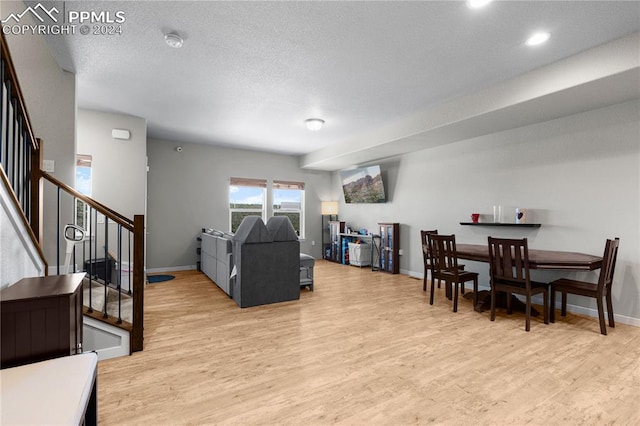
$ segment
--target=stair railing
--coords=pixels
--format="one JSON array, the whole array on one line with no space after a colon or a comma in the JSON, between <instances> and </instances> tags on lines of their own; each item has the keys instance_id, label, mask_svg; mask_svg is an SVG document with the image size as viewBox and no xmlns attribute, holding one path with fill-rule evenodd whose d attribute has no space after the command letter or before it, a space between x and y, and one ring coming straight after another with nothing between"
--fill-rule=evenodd
<instances>
[{"instance_id":1,"label":"stair railing","mask_svg":"<svg viewBox=\"0 0 640 426\"><path fill-rule=\"evenodd\" d=\"M24 103L22 94L3 33L0 39L0 123L0 163L4 181L13 192L14 203L23 213L25 223L32 232L30 236L37 247L41 241L42 224L40 217L41 199L38 192L39 172L41 168L41 141L34 137L27 110ZM46 261L40 247L40 253L42 260L46 266Z\"/></svg>"},{"instance_id":2,"label":"stair railing","mask_svg":"<svg viewBox=\"0 0 640 426\"><path fill-rule=\"evenodd\" d=\"M80 193L46 172L40 173L47 184L44 188L45 192L54 189L57 201L56 216L56 254L55 269L58 274L76 272L80 270L86 271L88 291L84 301L86 315L131 331L131 352L142 350L143 329L144 271L144 215L135 215L132 220L97 201ZM71 227L74 234L77 227L85 230L88 234L79 240L74 240L72 235L65 236L64 222L71 224L81 222L81 226ZM71 220L63 220L63 206L74 206L74 211ZM132 301L126 309L122 306L124 298ZM109 306L110 298L116 298L118 304L114 306ZM101 292L101 300L93 299ZM78 220L79 211L85 220ZM49 269L53 270L53 261Z\"/></svg>"}]
</instances>

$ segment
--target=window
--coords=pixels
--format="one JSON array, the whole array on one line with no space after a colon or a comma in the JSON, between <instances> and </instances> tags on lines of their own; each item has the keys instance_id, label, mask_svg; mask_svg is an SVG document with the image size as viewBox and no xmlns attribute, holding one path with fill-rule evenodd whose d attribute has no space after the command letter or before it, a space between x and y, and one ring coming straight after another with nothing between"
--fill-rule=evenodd
<instances>
[{"instance_id":1,"label":"window","mask_svg":"<svg viewBox=\"0 0 640 426\"><path fill-rule=\"evenodd\" d=\"M92 159L92 155L86 155L78 154L76 157L76 190L82 194L91 197L92 193L92 171L91 167ZM76 225L84 229L88 233L90 233L90 226L89 207L86 203L79 199L75 199Z\"/></svg>"},{"instance_id":2,"label":"window","mask_svg":"<svg viewBox=\"0 0 640 426\"><path fill-rule=\"evenodd\" d=\"M304 204L305 184L300 182L273 181L273 216L288 216L299 238L304 238Z\"/></svg>"},{"instance_id":3,"label":"window","mask_svg":"<svg viewBox=\"0 0 640 426\"><path fill-rule=\"evenodd\" d=\"M229 190L229 203L230 209L229 228L232 233L236 232L244 217L254 215L260 216L264 220L266 220L266 203L265 199L266 195L266 180L257 179L231 178Z\"/></svg>"}]
</instances>

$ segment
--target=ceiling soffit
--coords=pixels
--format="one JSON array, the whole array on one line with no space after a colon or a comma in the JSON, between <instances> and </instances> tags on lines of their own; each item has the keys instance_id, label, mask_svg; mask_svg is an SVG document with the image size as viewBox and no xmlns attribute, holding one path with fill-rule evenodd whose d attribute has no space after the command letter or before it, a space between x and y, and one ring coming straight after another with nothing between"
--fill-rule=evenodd
<instances>
[{"instance_id":1,"label":"ceiling soffit","mask_svg":"<svg viewBox=\"0 0 640 426\"><path fill-rule=\"evenodd\" d=\"M640 98L640 32L628 36L510 80L394 123L340 144L326 147L301 157L301 168L333 171L419 150L554 119Z\"/></svg>"}]
</instances>

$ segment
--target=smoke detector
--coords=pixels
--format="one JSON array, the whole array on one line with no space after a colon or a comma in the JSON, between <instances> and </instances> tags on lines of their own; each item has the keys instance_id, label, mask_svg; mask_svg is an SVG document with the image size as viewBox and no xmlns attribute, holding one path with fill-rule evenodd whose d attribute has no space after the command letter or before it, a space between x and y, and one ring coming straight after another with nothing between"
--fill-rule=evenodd
<instances>
[{"instance_id":1,"label":"smoke detector","mask_svg":"<svg viewBox=\"0 0 640 426\"><path fill-rule=\"evenodd\" d=\"M165 41L167 45L173 48L181 48L183 45L184 40L178 35L174 33L167 33L169 34L165 34Z\"/></svg>"}]
</instances>

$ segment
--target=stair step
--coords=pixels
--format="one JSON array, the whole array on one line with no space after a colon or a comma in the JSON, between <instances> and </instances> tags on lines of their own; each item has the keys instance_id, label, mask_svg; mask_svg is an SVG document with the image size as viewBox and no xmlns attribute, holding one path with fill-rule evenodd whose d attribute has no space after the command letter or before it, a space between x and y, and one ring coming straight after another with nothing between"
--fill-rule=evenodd
<instances>
[{"instance_id":1,"label":"stair step","mask_svg":"<svg viewBox=\"0 0 640 426\"><path fill-rule=\"evenodd\" d=\"M90 303L93 310L97 315L90 315L97 319L102 320L104 313L105 288L103 283L95 280L91 282L91 289L89 289L90 286L89 281L86 277L83 283L83 300L87 311ZM120 291L120 305L121 307L120 316L123 320L131 324L133 316L133 298L125 291ZM111 317L118 319L118 290L107 285L107 314Z\"/></svg>"}]
</instances>

